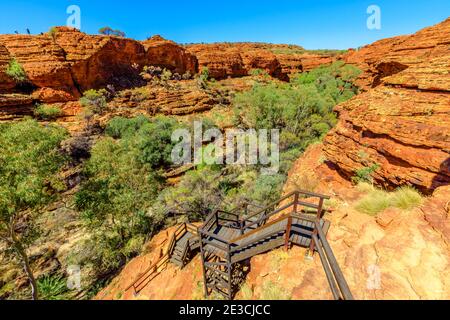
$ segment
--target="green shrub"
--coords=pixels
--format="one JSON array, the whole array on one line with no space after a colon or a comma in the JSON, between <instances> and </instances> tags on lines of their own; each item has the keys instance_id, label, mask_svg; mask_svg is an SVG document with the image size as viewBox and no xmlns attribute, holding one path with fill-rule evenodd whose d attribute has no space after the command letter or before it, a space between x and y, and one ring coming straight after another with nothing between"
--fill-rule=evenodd
<instances>
[{"instance_id":1,"label":"green shrub","mask_svg":"<svg viewBox=\"0 0 450 320\"><path fill-rule=\"evenodd\" d=\"M250 75L255 76L267 76L268 74L266 70L262 69L253 69L250 71Z\"/></svg>"},{"instance_id":2,"label":"green shrub","mask_svg":"<svg viewBox=\"0 0 450 320\"><path fill-rule=\"evenodd\" d=\"M173 75L171 71L167 69L164 69L161 75L161 81L166 82L170 80L171 80Z\"/></svg>"},{"instance_id":3,"label":"green shrub","mask_svg":"<svg viewBox=\"0 0 450 320\"><path fill-rule=\"evenodd\" d=\"M203 67L197 79L197 83L198 87L202 89L206 89L208 86L209 74L209 70L207 67Z\"/></svg>"},{"instance_id":4,"label":"green shrub","mask_svg":"<svg viewBox=\"0 0 450 320\"><path fill-rule=\"evenodd\" d=\"M141 115L130 119L122 117L115 117L109 121L104 132L108 135L116 139L120 139L124 137L129 137L133 135L145 125L151 122L147 117Z\"/></svg>"},{"instance_id":5,"label":"green shrub","mask_svg":"<svg viewBox=\"0 0 450 320\"><path fill-rule=\"evenodd\" d=\"M54 120L61 116L63 114L62 110L58 107L44 104L40 105L39 105L35 108L34 113L36 117L42 120Z\"/></svg>"},{"instance_id":6,"label":"green shrub","mask_svg":"<svg viewBox=\"0 0 450 320\"><path fill-rule=\"evenodd\" d=\"M380 165L378 164L373 164L372 166L366 167L361 168L355 171L355 175L352 179L353 183L357 184L361 182L369 183L373 183L373 176L372 178L373 173L377 171L380 167Z\"/></svg>"},{"instance_id":7,"label":"green shrub","mask_svg":"<svg viewBox=\"0 0 450 320\"><path fill-rule=\"evenodd\" d=\"M242 295L243 300L251 300L253 296L253 291L251 287L246 283L245 283L240 287L240 291Z\"/></svg>"},{"instance_id":8,"label":"green shrub","mask_svg":"<svg viewBox=\"0 0 450 320\"><path fill-rule=\"evenodd\" d=\"M81 105L96 114L102 114L105 110L107 106L107 101L106 97L108 92L104 89L98 90L90 89L92 90L85 91L82 98L80 100Z\"/></svg>"},{"instance_id":9,"label":"green shrub","mask_svg":"<svg viewBox=\"0 0 450 320\"><path fill-rule=\"evenodd\" d=\"M182 214L186 216L192 221L197 221L203 219L211 212L219 207L224 199L224 195L221 175L221 171L213 167L205 166L194 170L187 172L176 186L164 189L159 196L153 208L154 212L161 213L167 211Z\"/></svg>"},{"instance_id":10,"label":"green shrub","mask_svg":"<svg viewBox=\"0 0 450 320\"><path fill-rule=\"evenodd\" d=\"M54 41L56 40L57 32L58 34L58 29L55 27L51 27L49 30L48 35L49 33L49 35L53 40Z\"/></svg>"},{"instance_id":11,"label":"green shrub","mask_svg":"<svg viewBox=\"0 0 450 320\"><path fill-rule=\"evenodd\" d=\"M286 180L285 176L281 174L275 174L273 175L259 175L254 184L250 189L248 193L248 197L258 203L264 204L268 204L275 201L280 197L284 183Z\"/></svg>"},{"instance_id":12,"label":"green shrub","mask_svg":"<svg viewBox=\"0 0 450 320\"><path fill-rule=\"evenodd\" d=\"M69 296L68 291L66 279L60 276L54 275L44 275L37 279L39 293L42 300L68 300Z\"/></svg>"},{"instance_id":13,"label":"green shrub","mask_svg":"<svg viewBox=\"0 0 450 320\"><path fill-rule=\"evenodd\" d=\"M10 77L17 83L22 83L27 81L27 76L25 71L21 64L14 58L12 59L11 59L8 65L6 70L6 74Z\"/></svg>"},{"instance_id":14,"label":"green shrub","mask_svg":"<svg viewBox=\"0 0 450 320\"><path fill-rule=\"evenodd\" d=\"M125 37L126 35L123 31L119 30L118 29L114 30L111 28L107 26L99 29L99 33L104 35L115 36L121 37Z\"/></svg>"}]
</instances>

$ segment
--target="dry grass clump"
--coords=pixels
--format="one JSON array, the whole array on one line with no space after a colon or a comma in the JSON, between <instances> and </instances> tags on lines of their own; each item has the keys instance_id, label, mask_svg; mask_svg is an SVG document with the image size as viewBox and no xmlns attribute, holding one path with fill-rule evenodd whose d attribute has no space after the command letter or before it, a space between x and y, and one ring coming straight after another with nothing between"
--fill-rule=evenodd
<instances>
[{"instance_id":1,"label":"dry grass clump","mask_svg":"<svg viewBox=\"0 0 450 320\"><path fill-rule=\"evenodd\" d=\"M319 181L314 173L310 172L302 172L297 175L293 177L291 181L290 190L288 191L301 190L307 191L311 192L314 192L318 186L319 185Z\"/></svg>"},{"instance_id":2,"label":"dry grass clump","mask_svg":"<svg viewBox=\"0 0 450 320\"><path fill-rule=\"evenodd\" d=\"M374 186L367 183L360 183L357 187L359 191L367 194L355 204L355 209L361 212L374 216L388 208L396 208L408 211L420 206L423 202L423 196L416 190L413 187L405 186L399 188L395 191L390 193L380 189L375 188Z\"/></svg>"},{"instance_id":3,"label":"dry grass clump","mask_svg":"<svg viewBox=\"0 0 450 320\"><path fill-rule=\"evenodd\" d=\"M263 300L291 300L291 295L287 292L285 288L279 286L271 281L268 281L263 284L261 297L259 297Z\"/></svg>"}]
</instances>

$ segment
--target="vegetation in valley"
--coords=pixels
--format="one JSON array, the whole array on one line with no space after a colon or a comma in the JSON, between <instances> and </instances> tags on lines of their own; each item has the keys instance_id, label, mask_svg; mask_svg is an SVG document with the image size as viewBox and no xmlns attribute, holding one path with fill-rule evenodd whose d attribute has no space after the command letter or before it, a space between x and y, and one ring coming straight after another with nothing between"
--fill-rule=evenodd
<instances>
[{"instance_id":1,"label":"vegetation in valley","mask_svg":"<svg viewBox=\"0 0 450 320\"><path fill-rule=\"evenodd\" d=\"M174 120L166 118L157 118L150 120L143 116L132 119L114 118L105 129L105 135L93 147L91 151L91 157L86 163L83 170L84 179L80 189L75 196L75 203L93 236L81 246L90 250L82 250L73 257L74 263L81 265L90 264L96 267L99 275L107 274L122 266L125 261L139 253L144 242L154 231L158 231L164 221L164 213L152 211L151 206L154 200L163 187L163 182L161 170L170 164L170 155L173 145L170 138L173 130L178 127L178 123Z\"/></svg>"},{"instance_id":2,"label":"vegetation in valley","mask_svg":"<svg viewBox=\"0 0 450 320\"><path fill-rule=\"evenodd\" d=\"M45 205L53 201L58 197L58 193L65 189L64 181L57 175L66 161L65 157L60 153L58 149L62 141L66 136L65 130L56 126L42 126L35 121L29 119L16 123L0 124L0 180L0 237L7 245L4 254L11 256L18 264L22 265L30 284L33 299L38 299L39 295L36 279L33 272L27 250L39 236L39 231L35 222L37 217L42 211Z\"/></svg>"},{"instance_id":3,"label":"vegetation in valley","mask_svg":"<svg viewBox=\"0 0 450 320\"><path fill-rule=\"evenodd\" d=\"M347 52L347 50L320 49L310 50L309 50L296 46L288 46L284 48L275 47L269 49L275 54L297 55L306 54L315 54L323 56L335 56L343 54Z\"/></svg>"},{"instance_id":4,"label":"vegetation in valley","mask_svg":"<svg viewBox=\"0 0 450 320\"><path fill-rule=\"evenodd\" d=\"M190 121L179 122L173 118L160 116L151 118L140 116L130 119L119 117L112 118L103 130L99 131L91 145L87 147L81 138L85 162L73 159L79 173L79 183L70 198L82 224L85 228L86 236L76 243L68 259L68 263L80 266L91 279L82 285L87 297L93 296L130 259L140 253L145 242L163 227L185 220L198 221L217 208L232 209L244 200L262 204L267 204L279 198L291 165L310 144L321 140L337 121L332 109L335 105L350 98L358 92L352 83L359 73L356 68L338 63L293 77L290 83L269 80L257 82L251 90L236 94L233 103L233 127L244 129L280 129L280 171L271 175L261 174L261 165L222 165L201 163L179 177L176 184L169 183L165 174L172 169L171 154L174 144L170 139L174 130L180 128L193 129ZM68 159L59 147L66 136L65 130L51 124L44 126L31 119L14 124L2 125L0 133L0 148L7 151L0 154L0 209L3 235L7 235L11 215L19 217L17 221L33 221L33 215L57 198L65 187L58 175ZM87 90L80 101L85 110L85 118L89 124L108 110L109 90ZM31 279L37 291L41 287L42 297L56 299L67 297L61 286L61 275L50 274L43 278ZM45 120L52 120L59 116L59 111L43 104L35 109L36 117ZM166 82L175 76L167 70L146 68L143 75ZM197 78L198 87L207 88L212 82L205 68ZM268 285L268 298L275 298L281 295L272 285ZM215 127L215 123L201 118L205 129ZM21 254L25 253L30 242L22 244ZM407 206L408 201L397 200L398 206ZM21 231L21 238L26 239L26 231ZM260 75L264 77L264 71L254 71Z\"/></svg>"},{"instance_id":5,"label":"vegetation in valley","mask_svg":"<svg viewBox=\"0 0 450 320\"><path fill-rule=\"evenodd\" d=\"M249 91L237 95L235 102L235 123L237 127L258 129L271 128L281 130L280 138L281 164L282 172L286 173L291 164L306 147L312 143L320 140L338 122L332 108L338 104L349 99L358 92L358 88L352 84L361 72L356 67L345 65L341 62L337 62L329 66L320 67L308 73L300 74L292 78L291 83L281 83L257 84Z\"/></svg>"}]
</instances>

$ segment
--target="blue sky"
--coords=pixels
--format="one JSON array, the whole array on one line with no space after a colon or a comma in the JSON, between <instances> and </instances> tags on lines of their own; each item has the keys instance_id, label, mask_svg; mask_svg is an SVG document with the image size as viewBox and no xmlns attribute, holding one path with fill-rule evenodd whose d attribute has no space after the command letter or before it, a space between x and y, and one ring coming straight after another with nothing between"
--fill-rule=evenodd
<instances>
[{"instance_id":1,"label":"blue sky","mask_svg":"<svg viewBox=\"0 0 450 320\"><path fill-rule=\"evenodd\" d=\"M128 37L141 40L155 34L160 34L164 37L182 43L198 42L247 41L300 44L308 49L330 48L345 49L371 43L379 39L397 35L413 33L420 29L437 23L450 16L450 0L276 0L233 0L225 1L185 0L105 1L83 0L42 0L38 1L0 0L0 33L14 33L15 29L24 34L27 27L34 33L45 32L52 26L66 24L67 15L66 10L69 5L78 5L81 10L81 30L88 33L96 33L101 26L108 26L125 31ZM381 8L382 30L370 30L366 28L367 7L373 4L377 5Z\"/></svg>"}]
</instances>

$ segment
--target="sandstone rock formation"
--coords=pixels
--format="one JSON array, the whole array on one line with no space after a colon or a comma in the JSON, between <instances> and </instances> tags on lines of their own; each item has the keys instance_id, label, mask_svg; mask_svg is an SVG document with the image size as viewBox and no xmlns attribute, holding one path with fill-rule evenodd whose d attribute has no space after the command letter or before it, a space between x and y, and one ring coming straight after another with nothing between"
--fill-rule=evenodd
<instances>
[{"instance_id":1,"label":"sandstone rock formation","mask_svg":"<svg viewBox=\"0 0 450 320\"><path fill-rule=\"evenodd\" d=\"M199 70L206 66L209 70L209 76L218 80L230 77L238 77L248 75L254 69L263 69L270 75L274 77L286 80L286 76L282 71L282 66L274 54L268 50L262 48L256 44L246 43L218 43L214 44L202 44L190 45L187 47L189 52L193 53L198 58L199 64Z\"/></svg>"},{"instance_id":2,"label":"sandstone rock formation","mask_svg":"<svg viewBox=\"0 0 450 320\"><path fill-rule=\"evenodd\" d=\"M296 177L306 172L318 179L318 191L332 195L334 202L339 198L339 203L327 217L332 222L328 238L355 297L361 299L448 299L450 293L447 286L450 281L449 228L448 204L450 193L450 186L443 186L437 189L431 197L427 198L421 207L407 211L389 208L374 217L357 212L352 205L360 196L359 191L355 188L334 169L332 163L320 163L323 156L322 145L316 145L309 148L305 154L296 162L290 173L285 192L296 181ZM316 279L304 283L321 283Z\"/></svg>"},{"instance_id":3,"label":"sandstone rock formation","mask_svg":"<svg viewBox=\"0 0 450 320\"><path fill-rule=\"evenodd\" d=\"M301 54L276 54L276 56L282 66L282 72L289 75L297 73L306 72L318 67L321 65L327 65L332 63L337 60L338 56L334 55L307 53L306 52Z\"/></svg>"},{"instance_id":4,"label":"sandstone rock formation","mask_svg":"<svg viewBox=\"0 0 450 320\"><path fill-rule=\"evenodd\" d=\"M268 74L281 80L288 80L288 76L293 74L311 70L323 64L330 64L340 58L339 55L331 53L316 53L313 51L308 51L298 46L277 44L255 43L216 43L212 44L203 44L187 45L189 51L196 55L199 61L199 68L208 67L211 77L218 79L224 79L228 77L239 77L247 75L254 69L264 69Z\"/></svg>"},{"instance_id":5,"label":"sandstone rock formation","mask_svg":"<svg viewBox=\"0 0 450 320\"><path fill-rule=\"evenodd\" d=\"M143 42L117 37L110 36L88 35L77 30L65 27L56 27L52 34L45 34L36 36L26 35L0 35L0 93L10 93L14 90L24 94L29 94L33 90L32 98L33 102L46 103L52 103L74 101L78 99L84 91L113 85L118 89L144 84L138 74L144 65L151 65L166 67L176 72L183 73L188 71L192 74L197 73L197 60L183 48L170 41L156 37ZM21 64L27 74L28 82L26 89L17 87L13 80L5 74L7 66L13 57ZM12 96L10 101L4 95L0 107L3 111L9 105L13 105L18 100Z\"/></svg>"},{"instance_id":6,"label":"sandstone rock formation","mask_svg":"<svg viewBox=\"0 0 450 320\"><path fill-rule=\"evenodd\" d=\"M143 42L146 53L146 61L151 61L151 65L158 66L168 69L175 73L182 75L188 72L193 75L198 71L198 62L196 57L172 41L166 40L159 36L153 36L153 37Z\"/></svg>"},{"instance_id":7,"label":"sandstone rock formation","mask_svg":"<svg viewBox=\"0 0 450 320\"><path fill-rule=\"evenodd\" d=\"M109 110L112 115L132 116L138 114L146 114L153 116L157 114L172 115L178 115L180 116L189 114L200 113L211 109L217 104L222 102L214 96L214 92L209 92L204 90L200 90L197 86L195 80L187 81L172 81L163 86L157 86L149 85L141 88L125 90L119 93L108 105ZM105 117L110 118L109 113Z\"/></svg>"},{"instance_id":8,"label":"sandstone rock formation","mask_svg":"<svg viewBox=\"0 0 450 320\"><path fill-rule=\"evenodd\" d=\"M407 68L414 70L421 70L418 65L430 63L434 64L434 68L431 64L429 69L434 71L427 74L433 73L437 76L441 76L448 79L448 63L446 68L445 63L440 65L433 62L435 58L445 59L449 53L448 45L450 42L449 34L450 30L450 18L436 25L421 30L413 35L395 37L381 40L357 50L353 50L346 54L343 58L346 62L357 65L365 71L361 84L367 87L374 87L380 84L383 78L397 73Z\"/></svg>"},{"instance_id":9,"label":"sandstone rock formation","mask_svg":"<svg viewBox=\"0 0 450 320\"><path fill-rule=\"evenodd\" d=\"M411 36L404 36L381 41L348 55L346 61L359 64L365 71L362 80L366 82L368 88L375 87L336 107L340 120L337 126L326 138L324 151L328 160L338 167L339 172L348 178L352 177L358 169L378 164L380 168L373 173L376 183L390 189L405 184L412 185L427 193L431 193L436 188L450 183L450 37L450 18L440 24L423 30Z\"/></svg>"}]
</instances>

